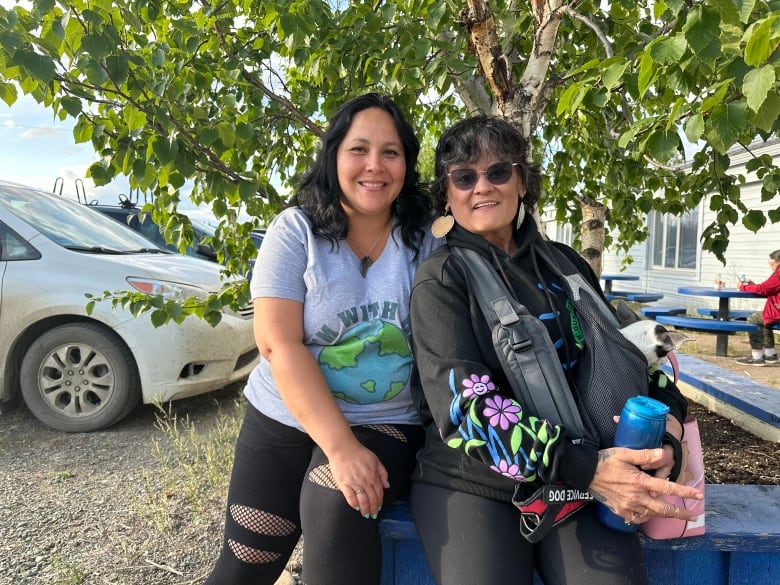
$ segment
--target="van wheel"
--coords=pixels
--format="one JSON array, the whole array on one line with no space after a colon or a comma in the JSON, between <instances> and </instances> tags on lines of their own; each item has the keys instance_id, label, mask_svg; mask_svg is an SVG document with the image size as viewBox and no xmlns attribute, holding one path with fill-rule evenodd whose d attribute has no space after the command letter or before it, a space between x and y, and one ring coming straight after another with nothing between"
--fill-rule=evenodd
<instances>
[{"instance_id":1,"label":"van wheel","mask_svg":"<svg viewBox=\"0 0 780 585\"><path fill-rule=\"evenodd\" d=\"M31 413L45 424L55 429L68 432L87 432L106 428L128 415L138 403L141 395L140 382L133 356L116 334L100 325L88 323L74 323L56 327L46 332L33 342L23 358L20 372L22 396Z\"/></svg>"}]
</instances>

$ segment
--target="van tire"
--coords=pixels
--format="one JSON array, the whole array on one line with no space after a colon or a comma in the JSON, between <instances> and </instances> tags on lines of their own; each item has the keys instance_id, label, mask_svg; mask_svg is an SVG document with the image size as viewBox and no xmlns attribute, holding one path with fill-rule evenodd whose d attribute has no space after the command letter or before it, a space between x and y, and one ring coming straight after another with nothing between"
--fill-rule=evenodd
<instances>
[{"instance_id":1,"label":"van tire","mask_svg":"<svg viewBox=\"0 0 780 585\"><path fill-rule=\"evenodd\" d=\"M113 331L97 323L72 323L55 327L44 333L33 342L23 357L20 374L20 385L24 402L33 415L49 427L66 432L89 432L106 428L128 415L141 400L140 380L133 356L123 342Z\"/></svg>"}]
</instances>

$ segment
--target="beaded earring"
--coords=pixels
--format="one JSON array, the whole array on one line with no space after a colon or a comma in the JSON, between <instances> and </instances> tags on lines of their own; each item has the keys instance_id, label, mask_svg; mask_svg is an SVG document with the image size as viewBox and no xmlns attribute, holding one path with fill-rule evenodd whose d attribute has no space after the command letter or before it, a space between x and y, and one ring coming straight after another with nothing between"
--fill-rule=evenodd
<instances>
[{"instance_id":1,"label":"beaded earring","mask_svg":"<svg viewBox=\"0 0 780 585\"><path fill-rule=\"evenodd\" d=\"M525 206L522 199L520 199L516 225L519 230L526 216L526 211Z\"/></svg>"}]
</instances>

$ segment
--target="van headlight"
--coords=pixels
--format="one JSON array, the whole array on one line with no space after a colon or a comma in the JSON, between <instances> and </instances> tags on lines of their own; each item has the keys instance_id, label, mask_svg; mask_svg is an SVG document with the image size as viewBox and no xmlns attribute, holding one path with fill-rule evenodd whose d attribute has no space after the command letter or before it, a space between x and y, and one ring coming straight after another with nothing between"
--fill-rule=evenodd
<instances>
[{"instance_id":1,"label":"van headlight","mask_svg":"<svg viewBox=\"0 0 780 585\"><path fill-rule=\"evenodd\" d=\"M162 296L166 300L181 302L191 297L196 297L202 299L207 299L209 295L207 291L195 286L166 281L147 279L132 277L128 277L126 280L133 288L143 293Z\"/></svg>"}]
</instances>

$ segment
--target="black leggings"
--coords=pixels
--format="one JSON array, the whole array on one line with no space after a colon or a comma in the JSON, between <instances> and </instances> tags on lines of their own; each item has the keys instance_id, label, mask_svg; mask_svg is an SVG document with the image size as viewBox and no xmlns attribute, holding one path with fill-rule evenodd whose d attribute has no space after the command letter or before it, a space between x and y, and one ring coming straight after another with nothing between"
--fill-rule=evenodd
<instances>
[{"instance_id":1,"label":"black leggings","mask_svg":"<svg viewBox=\"0 0 780 585\"><path fill-rule=\"evenodd\" d=\"M333 481L326 456L307 434L272 420L249 405L237 442L227 504L225 534L221 554L206 585L273 585L288 561L302 533L305 541L303 579L307 585L379 584L381 572L381 546L378 531L378 520L366 519L350 507ZM409 478L422 437L422 428L412 425L369 425L351 428L359 441L377 455L387 469L391 487L385 490L383 506L408 493Z\"/></svg>"},{"instance_id":2,"label":"black leggings","mask_svg":"<svg viewBox=\"0 0 780 585\"><path fill-rule=\"evenodd\" d=\"M412 514L434 577L438 585L532 585L534 568L546 585L647 585L648 579L638 535L617 532L603 526L597 518L594 505L589 505L578 512L566 523L554 529L537 545L530 544L520 533L520 514L511 504L416 482L411 491Z\"/></svg>"}]
</instances>

